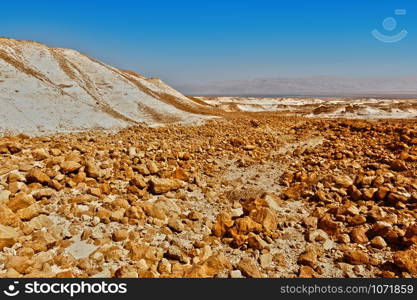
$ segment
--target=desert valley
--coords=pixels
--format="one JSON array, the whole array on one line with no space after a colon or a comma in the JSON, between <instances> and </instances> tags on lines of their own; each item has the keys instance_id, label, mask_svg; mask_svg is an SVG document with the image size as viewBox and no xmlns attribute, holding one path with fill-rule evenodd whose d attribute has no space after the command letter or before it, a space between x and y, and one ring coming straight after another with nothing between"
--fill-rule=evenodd
<instances>
[{"instance_id":1,"label":"desert valley","mask_svg":"<svg viewBox=\"0 0 417 300\"><path fill-rule=\"evenodd\" d=\"M159 80L115 68L73 50L48 47L39 43L0 38L0 277L10 278L27 277L116 277L120 278L205 277L235 278L248 277L417 277L417 98L343 97L201 97L184 95Z\"/></svg>"}]
</instances>

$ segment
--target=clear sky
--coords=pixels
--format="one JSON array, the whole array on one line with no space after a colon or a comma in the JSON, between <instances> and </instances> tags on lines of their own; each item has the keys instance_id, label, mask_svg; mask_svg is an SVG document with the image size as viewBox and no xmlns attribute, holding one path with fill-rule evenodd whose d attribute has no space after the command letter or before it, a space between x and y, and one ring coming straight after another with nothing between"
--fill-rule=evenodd
<instances>
[{"instance_id":1,"label":"clear sky","mask_svg":"<svg viewBox=\"0 0 417 300\"><path fill-rule=\"evenodd\" d=\"M369 0L329 1L325 0L307 1L228 0L194 1L183 0L171 1L123 1L97 0L71 1L21 0L17 1L2 1L0 8L0 36L43 42L51 46L75 49L120 68L133 70L148 77L159 77L171 84L179 86L185 83L200 83L213 81L275 77L297 77L321 75L360 77L385 77L417 74L417 0ZM392 36L404 29L409 33L404 39L396 43L384 43L373 37L370 32L377 28L381 33ZM388 17L394 17L398 24L395 29L391 20L383 26L382 21ZM395 15L394 9L407 9L406 15Z\"/></svg>"}]
</instances>

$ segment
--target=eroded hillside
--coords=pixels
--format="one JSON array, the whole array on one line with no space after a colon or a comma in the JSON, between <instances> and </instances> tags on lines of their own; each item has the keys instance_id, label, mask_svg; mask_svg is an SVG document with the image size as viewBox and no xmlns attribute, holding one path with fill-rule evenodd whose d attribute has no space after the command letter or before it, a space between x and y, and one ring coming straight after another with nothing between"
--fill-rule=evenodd
<instances>
[{"instance_id":1,"label":"eroded hillside","mask_svg":"<svg viewBox=\"0 0 417 300\"><path fill-rule=\"evenodd\" d=\"M140 124L145 124L153 126L174 123L195 123L206 119L215 113L211 108L181 94L158 79L149 79L132 72L117 69L70 49L51 48L39 43L0 38L0 135L24 133L35 134L81 131L96 129L113 130Z\"/></svg>"}]
</instances>

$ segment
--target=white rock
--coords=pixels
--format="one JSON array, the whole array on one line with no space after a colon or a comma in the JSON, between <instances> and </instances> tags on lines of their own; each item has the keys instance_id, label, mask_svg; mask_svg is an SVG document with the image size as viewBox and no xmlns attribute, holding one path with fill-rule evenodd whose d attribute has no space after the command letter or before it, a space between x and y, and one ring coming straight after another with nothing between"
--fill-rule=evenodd
<instances>
[{"instance_id":1,"label":"white rock","mask_svg":"<svg viewBox=\"0 0 417 300\"><path fill-rule=\"evenodd\" d=\"M76 259L80 259L89 257L98 247L94 245L92 245L78 239L76 239L73 244L71 244L67 249L66 247L66 252L71 255Z\"/></svg>"}]
</instances>

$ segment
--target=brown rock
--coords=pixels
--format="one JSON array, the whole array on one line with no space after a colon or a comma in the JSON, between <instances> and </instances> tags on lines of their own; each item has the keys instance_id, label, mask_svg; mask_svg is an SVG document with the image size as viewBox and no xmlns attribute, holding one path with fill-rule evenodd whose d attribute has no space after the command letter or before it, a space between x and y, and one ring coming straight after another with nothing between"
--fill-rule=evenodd
<instances>
[{"instance_id":1,"label":"brown rock","mask_svg":"<svg viewBox=\"0 0 417 300\"><path fill-rule=\"evenodd\" d=\"M404 243L409 246L414 245L412 244L417 245L417 223L410 225L407 229L404 237L403 238Z\"/></svg>"},{"instance_id":2,"label":"brown rock","mask_svg":"<svg viewBox=\"0 0 417 300\"><path fill-rule=\"evenodd\" d=\"M182 232L185 228L183 223L177 218L170 218L168 221L168 227L169 227L175 231L178 232Z\"/></svg>"},{"instance_id":3,"label":"brown rock","mask_svg":"<svg viewBox=\"0 0 417 300\"><path fill-rule=\"evenodd\" d=\"M150 174L150 172L148 168L145 164L141 164L139 165L134 167L134 168L139 174L144 175L146 176Z\"/></svg>"},{"instance_id":4,"label":"brown rock","mask_svg":"<svg viewBox=\"0 0 417 300\"><path fill-rule=\"evenodd\" d=\"M407 250L405 251L398 251L393 257L394 262L398 267L416 277L417 273L417 251L415 250Z\"/></svg>"},{"instance_id":5,"label":"brown rock","mask_svg":"<svg viewBox=\"0 0 417 300\"><path fill-rule=\"evenodd\" d=\"M113 233L113 240L117 242L125 240L128 238L128 231L126 230L120 229L122 230L118 230Z\"/></svg>"},{"instance_id":6,"label":"brown rock","mask_svg":"<svg viewBox=\"0 0 417 300\"><path fill-rule=\"evenodd\" d=\"M147 184L143 176L138 174L137 174L130 180L130 184L135 186L141 189L146 188L147 186Z\"/></svg>"},{"instance_id":7,"label":"brown rock","mask_svg":"<svg viewBox=\"0 0 417 300\"><path fill-rule=\"evenodd\" d=\"M238 208L242 207L244 212L244 214L250 214L251 211L256 210L263 207L268 207L268 203L264 200L266 199L259 198L255 198L255 199L250 198L250 199L243 201L243 203L235 202L234 208Z\"/></svg>"},{"instance_id":8,"label":"brown rock","mask_svg":"<svg viewBox=\"0 0 417 300\"><path fill-rule=\"evenodd\" d=\"M181 180L186 182L188 181L190 176L188 172L181 168L177 168L172 174L172 178Z\"/></svg>"},{"instance_id":9,"label":"brown rock","mask_svg":"<svg viewBox=\"0 0 417 300\"><path fill-rule=\"evenodd\" d=\"M81 167L81 166L78 162L72 161L63 161L60 166L63 173L68 174L68 173L72 173L78 171Z\"/></svg>"},{"instance_id":10,"label":"brown rock","mask_svg":"<svg viewBox=\"0 0 417 300\"><path fill-rule=\"evenodd\" d=\"M262 225L254 221L251 217L247 216L245 216L245 217L237 219L235 222L238 230L241 234L246 234L250 232L261 232L262 230Z\"/></svg>"},{"instance_id":11,"label":"brown rock","mask_svg":"<svg viewBox=\"0 0 417 300\"><path fill-rule=\"evenodd\" d=\"M361 244L365 244L365 243L369 242L369 240L366 234L367 230L362 226L353 228L350 233L350 237L353 242Z\"/></svg>"},{"instance_id":12,"label":"brown rock","mask_svg":"<svg viewBox=\"0 0 417 300\"><path fill-rule=\"evenodd\" d=\"M7 269L12 268L14 269L21 274L25 274L27 269L33 264L33 261L27 257L23 256L14 256L9 258L6 264L6 267Z\"/></svg>"},{"instance_id":13,"label":"brown rock","mask_svg":"<svg viewBox=\"0 0 417 300\"><path fill-rule=\"evenodd\" d=\"M326 215L325 217L320 218L318 224L318 228L323 230L329 234L331 235L335 235L339 233L340 229L340 225L336 222L332 220L330 216Z\"/></svg>"},{"instance_id":14,"label":"brown rock","mask_svg":"<svg viewBox=\"0 0 417 300\"><path fill-rule=\"evenodd\" d=\"M340 243L344 243L345 244L350 243L351 240L349 235L344 233L339 235L338 235L337 239Z\"/></svg>"},{"instance_id":15,"label":"brown rock","mask_svg":"<svg viewBox=\"0 0 417 300\"><path fill-rule=\"evenodd\" d=\"M409 198L405 196L398 193L394 193L393 192L389 193L386 200L392 204L403 203L407 202Z\"/></svg>"},{"instance_id":16,"label":"brown rock","mask_svg":"<svg viewBox=\"0 0 417 300\"><path fill-rule=\"evenodd\" d=\"M302 278L312 278L317 277L317 273L309 266L301 266L299 270L299 277Z\"/></svg>"},{"instance_id":17,"label":"brown rock","mask_svg":"<svg viewBox=\"0 0 417 300\"><path fill-rule=\"evenodd\" d=\"M362 197L362 193L356 186L352 185L348 187L348 192L351 197L351 198L353 201L357 201L361 199Z\"/></svg>"},{"instance_id":18,"label":"brown rock","mask_svg":"<svg viewBox=\"0 0 417 300\"><path fill-rule=\"evenodd\" d=\"M347 188L352 185L353 185L353 181L349 176L343 175L341 176L335 176L334 175L333 180L336 184L337 185L342 187Z\"/></svg>"},{"instance_id":19,"label":"brown rock","mask_svg":"<svg viewBox=\"0 0 417 300\"><path fill-rule=\"evenodd\" d=\"M378 221L372 226L371 230L372 234L376 236L378 235L384 237L386 237L391 230L392 232L392 226L390 223L383 221Z\"/></svg>"},{"instance_id":20,"label":"brown rock","mask_svg":"<svg viewBox=\"0 0 417 300\"><path fill-rule=\"evenodd\" d=\"M7 182L10 184L14 183L21 182L25 181L25 177L22 174L15 172L11 173L7 176Z\"/></svg>"},{"instance_id":21,"label":"brown rock","mask_svg":"<svg viewBox=\"0 0 417 300\"><path fill-rule=\"evenodd\" d=\"M76 277L73 271L71 270L66 271L60 272L56 274L56 278L76 278Z\"/></svg>"},{"instance_id":22,"label":"brown rock","mask_svg":"<svg viewBox=\"0 0 417 300\"><path fill-rule=\"evenodd\" d=\"M162 220L163 220L166 218L167 210L162 204L158 203L154 203L144 202L146 203L141 203L141 206L144 211L145 211L146 215Z\"/></svg>"},{"instance_id":23,"label":"brown rock","mask_svg":"<svg viewBox=\"0 0 417 300\"><path fill-rule=\"evenodd\" d=\"M375 194L376 199L379 200L384 200L385 198L388 194L390 190L388 189L390 188L384 187L379 187L376 193Z\"/></svg>"},{"instance_id":24,"label":"brown rock","mask_svg":"<svg viewBox=\"0 0 417 300\"><path fill-rule=\"evenodd\" d=\"M37 190L34 194L33 192L33 197L37 200L41 200L43 198L51 198L54 193L54 191L52 189L48 188L44 188L39 190Z\"/></svg>"},{"instance_id":25,"label":"brown rock","mask_svg":"<svg viewBox=\"0 0 417 300\"><path fill-rule=\"evenodd\" d=\"M149 171L150 174L155 174L159 172L159 169L157 165L154 161L148 161L147 163L147 167Z\"/></svg>"},{"instance_id":26,"label":"brown rock","mask_svg":"<svg viewBox=\"0 0 417 300\"><path fill-rule=\"evenodd\" d=\"M45 227L47 228L52 227L53 223L53 222L48 216L44 215L40 215L36 217L35 217L25 224L33 230L39 230Z\"/></svg>"},{"instance_id":27,"label":"brown rock","mask_svg":"<svg viewBox=\"0 0 417 300\"><path fill-rule=\"evenodd\" d=\"M115 273L115 278L138 278L139 276L137 270L132 266L121 266Z\"/></svg>"},{"instance_id":28,"label":"brown rock","mask_svg":"<svg viewBox=\"0 0 417 300\"><path fill-rule=\"evenodd\" d=\"M318 262L317 259L317 253L316 253L313 251L307 251L300 255L297 261L298 264L307 265L313 268L315 268L316 267Z\"/></svg>"},{"instance_id":29,"label":"brown rock","mask_svg":"<svg viewBox=\"0 0 417 300\"><path fill-rule=\"evenodd\" d=\"M97 209L96 216L102 221L106 223L106 224L110 223L110 218L113 212L105 208L101 207L98 208Z\"/></svg>"},{"instance_id":30,"label":"brown rock","mask_svg":"<svg viewBox=\"0 0 417 300\"><path fill-rule=\"evenodd\" d=\"M41 208L39 204L37 203L35 203L25 208L21 209L16 212L16 215L22 220L28 221L37 216L41 213Z\"/></svg>"},{"instance_id":31,"label":"brown rock","mask_svg":"<svg viewBox=\"0 0 417 300\"><path fill-rule=\"evenodd\" d=\"M0 193L0 205L3 204L7 204L8 201L11 194L11 192L7 190L1 190Z\"/></svg>"},{"instance_id":32,"label":"brown rock","mask_svg":"<svg viewBox=\"0 0 417 300\"><path fill-rule=\"evenodd\" d=\"M405 171L407 170L407 166L405 162L400 160L395 160L390 163L390 165L392 170L402 172L400 171Z\"/></svg>"},{"instance_id":33,"label":"brown rock","mask_svg":"<svg viewBox=\"0 0 417 300\"><path fill-rule=\"evenodd\" d=\"M350 206L346 208L346 212L350 215L354 216L359 215L360 211L356 206L352 205L350 205Z\"/></svg>"},{"instance_id":34,"label":"brown rock","mask_svg":"<svg viewBox=\"0 0 417 300\"><path fill-rule=\"evenodd\" d=\"M37 231L32 234L32 237L33 241L39 242L49 247L54 246L57 241L58 238L50 232L44 231Z\"/></svg>"},{"instance_id":35,"label":"brown rock","mask_svg":"<svg viewBox=\"0 0 417 300\"><path fill-rule=\"evenodd\" d=\"M273 255L273 260L277 265L281 266L285 266L286 264L286 260L285 256L281 253L277 253Z\"/></svg>"},{"instance_id":36,"label":"brown rock","mask_svg":"<svg viewBox=\"0 0 417 300\"><path fill-rule=\"evenodd\" d=\"M171 259L177 260L182 263L187 264L188 264L190 260L188 256L177 246L175 245L171 245L168 249L168 250L164 255L166 258Z\"/></svg>"},{"instance_id":37,"label":"brown rock","mask_svg":"<svg viewBox=\"0 0 417 300\"><path fill-rule=\"evenodd\" d=\"M148 261L152 263L160 261L163 255L163 253L162 249L161 249L143 244L137 244L130 242L128 242L125 247L126 249L130 251L129 255L132 260L138 261L141 259L145 259L148 263Z\"/></svg>"},{"instance_id":38,"label":"brown rock","mask_svg":"<svg viewBox=\"0 0 417 300\"><path fill-rule=\"evenodd\" d=\"M7 205L12 211L16 212L17 210L25 208L35 203L35 201L32 196L25 194L27 193L21 192L20 192L10 199Z\"/></svg>"},{"instance_id":39,"label":"brown rock","mask_svg":"<svg viewBox=\"0 0 417 300\"><path fill-rule=\"evenodd\" d=\"M358 225L365 224L366 222L366 217L364 215L360 214L357 215L349 218L348 221L350 225Z\"/></svg>"},{"instance_id":40,"label":"brown rock","mask_svg":"<svg viewBox=\"0 0 417 300\"><path fill-rule=\"evenodd\" d=\"M244 276L254 278L261 278L261 273L257 264L255 260L251 258L242 258L238 264L237 267L242 273Z\"/></svg>"},{"instance_id":41,"label":"brown rock","mask_svg":"<svg viewBox=\"0 0 417 300\"><path fill-rule=\"evenodd\" d=\"M309 231L307 237L309 242L320 242L322 243L330 239L329 238L328 234L323 230L321 229L316 229L316 230Z\"/></svg>"},{"instance_id":42,"label":"brown rock","mask_svg":"<svg viewBox=\"0 0 417 300\"><path fill-rule=\"evenodd\" d=\"M387 245L387 244L384 239L380 236L378 236L374 237L371 241L371 245L376 248L379 249L384 249Z\"/></svg>"},{"instance_id":43,"label":"brown rock","mask_svg":"<svg viewBox=\"0 0 417 300\"><path fill-rule=\"evenodd\" d=\"M225 235L229 228L231 228L234 224L234 222L231 215L225 212L221 212L217 217L212 229L213 234L218 237L222 237Z\"/></svg>"},{"instance_id":44,"label":"brown rock","mask_svg":"<svg viewBox=\"0 0 417 300\"><path fill-rule=\"evenodd\" d=\"M18 227L20 223L20 219L19 218L10 208L4 205L0 205L0 224L7 226Z\"/></svg>"},{"instance_id":45,"label":"brown rock","mask_svg":"<svg viewBox=\"0 0 417 300\"><path fill-rule=\"evenodd\" d=\"M367 188L363 189L363 196L364 200L372 200L374 196L378 189L376 188Z\"/></svg>"},{"instance_id":46,"label":"brown rock","mask_svg":"<svg viewBox=\"0 0 417 300\"><path fill-rule=\"evenodd\" d=\"M224 270L231 270L232 266L226 257L222 254L218 254L211 256L201 264L195 265L185 274L185 277L190 278L197 278L212 277Z\"/></svg>"},{"instance_id":47,"label":"brown rock","mask_svg":"<svg viewBox=\"0 0 417 300\"><path fill-rule=\"evenodd\" d=\"M83 194L85 195L80 195L69 199L68 202L71 203L82 204L86 204L92 201L96 200L96 197L92 196L93 195Z\"/></svg>"},{"instance_id":48,"label":"brown rock","mask_svg":"<svg viewBox=\"0 0 417 300\"><path fill-rule=\"evenodd\" d=\"M230 236L232 240L231 243L233 247L239 247L243 245L246 241L248 236L244 234L241 234L237 228L238 227L234 227L228 230L228 236ZM227 238L224 242L228 242Z\"/></svg>"},{"instance_id":49,"label":"brown rock","mask_svg":"<svg viewBox=\"0 0 417 300\"><path fill-rule=\"evenodd\" d=\"M387 214L386 213L381 207L377 206L373 206L368 212L368 217L372 218L373 221L379 221L385 218Z\"/></svg>"},{"instance_id":50,"label":"brown rock","mask_svg":"<svg viewBox=\"0 0 417 300\"><path fill-rule=\"evenodd\" d=\"M355 265L359 265L366 264L369 262L369 258L367 254L360 250L352 249L346 252L345 251L344 257L345 261L351 264Z\"/></svg>"},{"instance_id":51,"label":"brown rock","mask_svg":"<svg viewBox=\"0 0 417 300\"><path fill-rule=\"evenodd\" d=\"M157 177L153 178L149 181L150 187L150 191L154 194L163 194L173 190L177 190L178 189L182 186L181 181L180 181L176 179L156 178Z\"/></svg>"},{"instance_id":52,"label":"brown rock","mask_svg":"<svg viewBox=\"0 0 417 300\"><path fill-rule=\"evenodd\" d=\"M191 211L188 215L188 219L189 219L193 221L197 221L201 219L202 219L202 214L200 212L196 211Z\"/></svg>"},{"instance_id":53,"label":"brown rock","mask_svg":"<svg viewBox=\"0 0 417 300\"><path fill-rule=\"evenodd\" d=\"M100 177L101 173L101 171L99 167L92 162L90 162L86 164L86 175L89 177L94 178L96 179Z\"/></svg>"},{"instance_id":54,"label":"brown rock","mask_svg":"<svg viewBox=\"0 0 417 300\"><path fill-rule=\"evenodd\" d=\"M301 195L304 189L305 182L304 185L301 183L299 183L287 188L282 192L282 197L283 195L284 199L298 199Z\"/></svg>"},{"instance_id":55,"label":"brown rock","mask_svg":"<svg viewBox=\"0 0 417 300\"><path fill-rule=\"evenodd\" d=\"M61 155L62 151L60 149L54 148L50 150L50 152L53 156L57 156Z\"/></svg>"},{"instance_id":56,"label":"brown rock","mask_svg":"<svg viewBox=\"0 0 417 300\"><path fill-rule=\"evenodd\" d=\"M312 217L311 216L303 218L303 223L306 228L316 228L317 226L318 221L316 217Z\"/></svg>"},{"instance_id":57,"label":"brown rock","mask_svg":"<svg viewBox=\"0 0 417 300\"><path fill-rule=\"evenodd\" d=\"M39 169L38 168L34 168L30 170L26 176L26 179L28 183L32 183L35 182L43 184L48 184L50 181L50 177Z\"/></svg>"},{"instance_id":58,"label":"brown rock","mask_svg":"<svg viewBox=\"0 0 417 300\"><path fill-rule=\"evenodd\" d=\"M380 274L381 277L384 278L397 278L396 274L395 273L395 272L387 270L383 270Z\"/></svg>"},{"instance_id":59,"label":"brown rock","mask_svg":"<svg viewBox=\"0 0 417 300\"><path fill-rule=\"evenodd\" d=\"M325 202L327 199L326 194L323 190L319 190L315 192L314 198L315 200L321 202Z\"/></svg>"},{"instance_id":60,"label":"brown rock","mask_svg":"<svg viewBox=\"0 0 417 300\"><path fill-rule=\"evenodd\" d=\"M22 149L22 145L18 144L20 143L11 142L7 142L9 143L1 144L0 147L0 153L7 153L14 154L20 152Z\"/></svg>"},{"instance_id":61,"label":"brown rock","mask_svg":"<svg viewBox=\"0 0 417 300\"><path fill-rule=\"evenodd\" d=\"M1 250L5 247L9 247L13 246L16 242L19 236L18 232L13 228L8 226L0 225L0 250Z\"/></svg>"},{"instance_id":62,"label":"brown rock","mask_svg":"<svg viewBox=\"0 0 417 300\"><path fill-rule=\"evenodd\" d=\"M101 189L99 188L89 188L88 193L93 196L100 197L102 194Z\"/></svg>"},{"instance_id":63,"label":"brown rock","mask_svg":"<svg viewBox=\"0 0 417 300\"><path fill-rule=\"evenodd\" d=\"M260 208L255 210L250 213L250 217L256 222L262 224L264 230L269 231L267 232L272 232L276 230L278 225L278 220L276 214L276 212L272 209L266 207L262 207Z\"/></svg>"},{"instance_id":64,"label":"brown rock","mask_svg":"<svg viewBox=\"0 0 417 300\"><path fill-rule=\"evenodd\" d=\"M250 232L247 240L250 247L260 250L267 248L268 244L260 237L252 232Z\"/></svg>"},{"instance_id":65,"label":"brown rock","mask_svg":"<svg viewBox=\"0 0 417 300\"><path fill-rule=\"evenodd\" d=\"M85 182L87 178L87 177L86 173L82 171L79 171L72 179L75 183L80 184L78 183Z\"/></svg>"},{"instance_id":66,"label":"brown rock","mask_svg":"<svg viewBox=\"0 0 417 300\"><path fill-rule=\"evenodd\" d=\"M172 269L172 265L171 264L167 259L163 258L159 263L158 265L158 269L157 269L160 274L161 272L161 277L164 277L165 274L167 274L171 273Z\"/></svg>"},{"instance_id":67,"label":"brown rock","mask_svg":"<svg viewBox=\"0 0 417 300\"><path fill-rule=\"evenodd\" d=\"M32 150L32 155L35 160L40 161L45 159L49 156L46 150L42 148L38 149L37 149L33 151Z\"/></svg>"}]
</instances>

